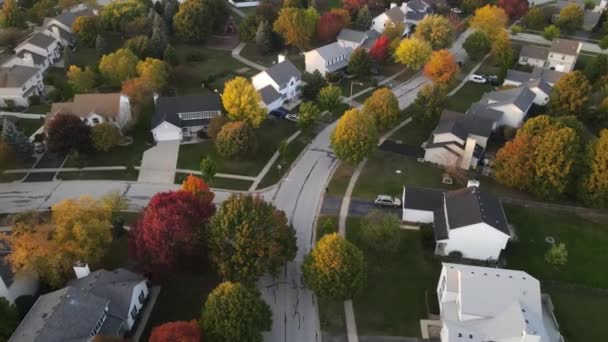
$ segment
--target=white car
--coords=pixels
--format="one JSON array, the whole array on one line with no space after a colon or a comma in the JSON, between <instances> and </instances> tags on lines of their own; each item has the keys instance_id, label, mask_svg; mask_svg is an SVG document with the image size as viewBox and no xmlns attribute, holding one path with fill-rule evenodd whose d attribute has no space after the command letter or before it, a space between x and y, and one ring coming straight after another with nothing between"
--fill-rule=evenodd
<instances>
[{"instance_id":1,"label":"white car","mask_svg":"<svg viewBox=\"0 0 608 342\"><path fill-rule=\"evenodd\" d=\"M376 199L374 200L374 204L379 207L392 207L397 208L401 206L401 201L399 198L386 195L378 195Z\"/></svg>"},{"instance_id":2,"label":"white car","mask_svg":"<svg viewBox=\"0 0 608 342\"><path fill-rule=\"evenodd\" d=\"M476 83L478 83L483 84L487 82L486 78L484 76L476 74L473 74L469 76L469 81Z\"/></svg>"},{"instance_id":3,"label":"white car","mask_svg":"<svg viewBox=\"0 0 608 342\"><path fill-rule=\"evenodd\" d=\"M298 122L299 120L299 115L297 114L289 114L285 116L285 119L292 122Z\"/></svg>"}]
</instances>

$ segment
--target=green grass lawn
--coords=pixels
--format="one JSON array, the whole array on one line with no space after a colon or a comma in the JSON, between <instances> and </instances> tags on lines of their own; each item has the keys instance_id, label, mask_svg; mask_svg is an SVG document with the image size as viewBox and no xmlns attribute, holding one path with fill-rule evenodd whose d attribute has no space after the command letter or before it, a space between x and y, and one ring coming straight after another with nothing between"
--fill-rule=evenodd
<instances>
[{"instance_id":1,"label":"green grass lawn","mask_svg":"<svg viewBox=\"0 0 608 342\"><path fill-rule=\"evenodd\" d=\"M448 109L461 112L465 112L469 108L471 104L480 100L484 93L494 90L492 86L485 84L479 84L471 82L467 82L461 89L452 96L446 98L446 103L445 108Z\"/></svg>"},{"instance_id":2,"label":"green grass lawn","mask_svg":"<svg viewBox=\"0 0 608 342\"><path fill-rule=\"evenodd\" d=\"M301 134L289 144L288 150L286 155L284 158L280 157L271 168L259 184L257 189L262 189L273 185L280 181L280 180L290 168L292 164L308 144L308 139ZM279 163L281 165L281 169L278 168Z\"/></svg>"},{"instance_id":3,"label":"green grass lawn","mask_svg":"<svg viewBox=\"0 0 608 342\"><path fill-rule=\"evenodd\" d=\"M136 181L138 177L138 173L137 170L130 172L126 170L114 170L112 171L85 171L63 172L58 173L57 178L63 180L127 180Z\"/></svg>"},{"instance_id":4,"label":"green grass lawn","mask_svg":"<svg viewBox=\"0 0 608 342\"><path fill-rule=\"evenodd\" d=\"M394 134L390 136L390 139L397 141L401 141L401 143L411 145L420 146L424 142L428 140L432 128L427 128L414 122L412 122L397 130Z\"/></svg>"},{"instance_id":5,"label":"green grass lawn","mask_svg":"<svg viewBox=\"0 0 608 342\"><path fill-rule=\"evenodd\" d=\"M225 189L234 190L247 191L250 187L253 182L248 180L235 179L229 178L218 177L214 177L212 182L211 182L210 186L217 189ZM184 180L188 175L184 173L176 173L175 178L175 184L182 184Z\"/></svg>"},{"instance_id":6,"label":"green grass lawn","mask_svg":"<svg viewBox=\"0 0 608 342\"><path fill-rule=\"evenodd\" d=\"M266 55L261 53L255 43L247 43L243 49L240 54L244 57L257 63L269 67L273 65L273 63L277 62L277 54L268 54Z\"/></svg>"},{"instance_id":7,"label":"green grass lawn","mask_svg":"<svg viewBox=\"0 0 608 342\"><path fill-rule=\"evenodd\" d=\"M335 171L329 184L328 185L328 195L333 196L343 197L346 191L347 186L354 171L356 165L352 165L342 161Z\"/></svg>"},{"instance_id":8,"label":"green grass lawn","mask_svg":"<svg viewBox=\"0 0 608 342\"><path fill-rule=\"evenodd\" d=\"M198 170L202 158L209 155L217 162L217 173L225 173L252 176L256 176L276 151L279 143L294 133L297 129L296 125L285 120L271 119L267 119L259 128L255 130L258 140L258 149L256 153L249 158L236 158L231 160L227 160L218 155L213 144L210 140L195 144L181 145L178 160L178 168L194 170Z\"/></svg>"},{"instance_id":9,"label":"green grass lawn","mask_svg":"<svg viewBox=\"0 0 608 342\"><path fill-rule=\"evenodd\" d=\"M105 254L101 259L98 264L92 265L92 269L98 269L103 268L107 270L113 270L127 265L129 259L128 246L128 238L126 230L125 234L119 238L114 238L108 247Z\"/></svg>"},{"instance_id":10,"label":"green grass lawn","mask_svg":"<svg viewBox=\"0 0 608 342\"><path fill-rule=\"evenodd\" d=\"M549 280L582 285L592 287L608 288L608 273L598 269L608 264L608 254L605 249L608 244L608 222L592 222L573 214L536 209L529 209L517 206L505 205L506 216L509 222L515 226L519 241L510 243L507 250L507 262L509 268L525 270L533 276L542 280ZM550 246L545 240L546 235L553 237L558 243L562 242L566 244L568 252L568 264L558 267L548 265L544 260L544 255Z\"/></svg>"},{"instance_id":11,"label":"green grass lawn","mask_svg":"<svg viewBox=\"0 0 608 342\"><path fill-rule=\"evenodd\" d=\"M351 96L351 83L352 85L352 95L354 95L360 91L372 86L372 82L369 80L355 78L351 79L344 78L339 82L338 86L340 86L342 92L342 96L347 97L347 98Z\"/></svg>"},{"instance_id":12,"label":"green grass lawn","mask_svg":"<svg viewBox=\"0 0 608 342\"><path fill-rule=\"evenodd\" d=\"M29 137L30 136L38 130L44 123L44 119L33 119L19 118L16 124L17 129L18 129L27 136Z\"/></svg>"},{"instance_id":13,"label":"green grass lawn","mask_svg":"<svg viewBox=\"0 0 608 342\"><path fill-rule=\"evenodd\" d=\"M45 114L49 112L51 108L51 105L49 104L41 104L37 105L31 106L24 110L24 113L43 114Z\"/></svg>"},{"instance_id":14,"label":"green grass lawn","mask_svg":"<svg viewBox=\"0 0 608 342\"><path fill-rule=\"evenodd\" d=\"M76 51L73 52L71 57L70 64L79 66L80 67L93 66L97 66L101 57L95 48L96 47L87 47L79 46ZM119 33L106 33L104 37L108 46L107 53L113 52L121 47L124 43L125 39L121 37Z\"/></svg>"},{"instance_id":15,"label":"green grass lawn","mask_svg":"<svg viewBox=\"0 0 608 342\"><path fill-rule=\"evenodd\" d=\"M420 232L405 230L401 232L401 246L396 253L379 252L368 248L360 236L361 231L360 218L348 218L346 237L364 251L368 267L367 285L360 296L354 298L353 302L358 332L363 335L414 336L420 336L420 319L428 318L427 305L427 299L434 311L436 299L435 292L436 283L440 270L440 264L433 257L431 252L424 251L422 246Z\"/></svg>"}]
</instances>

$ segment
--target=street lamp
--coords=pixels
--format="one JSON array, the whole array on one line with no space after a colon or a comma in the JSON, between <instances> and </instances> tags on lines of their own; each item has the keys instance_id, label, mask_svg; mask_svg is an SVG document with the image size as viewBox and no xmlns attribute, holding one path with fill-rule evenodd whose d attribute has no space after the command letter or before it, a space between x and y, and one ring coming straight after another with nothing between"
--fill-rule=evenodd
<instances>
[{"instance_id":1,"label":"street lamp","mask_svg":"<svg viewBox=\"0 0 608 342\"><path fill-rule=\"evenodd\" d=\"M349 99L350 99L351 108L353 108L353 98L352 100L353 92L353 84L356 84L361 86L365 85L361 82L359 82L351 81L350 91L350 95Z\"/></svg>"}]
</instances>

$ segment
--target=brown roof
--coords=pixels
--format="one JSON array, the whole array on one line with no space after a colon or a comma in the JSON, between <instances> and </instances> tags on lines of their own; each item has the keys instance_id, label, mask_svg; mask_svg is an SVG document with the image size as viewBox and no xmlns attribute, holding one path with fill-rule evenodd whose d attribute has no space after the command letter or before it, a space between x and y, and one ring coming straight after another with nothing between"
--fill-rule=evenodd
<instances>
[{"instance_id":1,"label":"brown roof","mask_svg":"<svg viewBox=\"0 0 608 342\"><path fill-rule=\"evenodd\" d=\"M576 56L578 54L581 43L577 41L570 40L564 39L555 39L550 49L551 52L559 53L564 54Z\"/></svg>"},{"instance_id":2,"label":"brown roof","mask_svg":"<svg viewBox=\"0 0 608 342\"><path fill-rule=\"evenodd\" d=\"M532 45L526 45L521 49L520 53L520 57L525 57L543 60L547 59L549 54L549 50L543 47L536 46Z\"/></svg>"},{"instance_id":3,"label":"brown roof","mask_svg":"<svg viewBox=\"0 0 608 342\"><path fill-rule=\"evenodd\" d=\"M54 115L58 113L71 114L81 117L85 117L93 112L105 118L113 118L118 117L121 93L108 93L106 94L79 94L74 97L73 102L53 103L51 109L51 115Z\"/></svg>"}]
</instances>

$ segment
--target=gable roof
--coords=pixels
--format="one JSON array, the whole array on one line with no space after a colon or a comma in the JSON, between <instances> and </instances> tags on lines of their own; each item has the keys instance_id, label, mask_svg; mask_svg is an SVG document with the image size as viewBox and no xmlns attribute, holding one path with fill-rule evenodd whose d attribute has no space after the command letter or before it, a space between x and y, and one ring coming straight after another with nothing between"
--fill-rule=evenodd
<instances>
[{"instance_id":1,"label":"gable roof","mask_svg":"<svg viewBox=\"0 0 608 342\"><path fill-rule=\"evenodd\" d=\"M506 74L505 79L506 80L519 83L525 83L532 80L533 78L532 74L528 72L521 71L512 69L508 69Z\"/></svg>"},{"instance_id":2,"label":"gable roof","mask_svg":"<svg viewBox=\"0 0 608 342\"><path fill-rule=\"evenodd\" d=\"M46 49L53 43L55 42L55 39L43 33L39 32L33 34L29 37L16 48L16 49L22 46L27 43L29 43L36 46L41 48Z\"/></svg>"},{"instance_id":3,"label":"gable roof","mask_svg":"<svg viewBox=\"0 0 608 342\"><path fill-rule=\"evenodd\" d=\"M554 70L539 68L541 67L534 67L531 74L534 79L540 78L548 82L549 83L555 84L560 78L566 74L566 73Z\"/></svg>"},{"instance_id":4,"label":"gable roof","mask_svg":"<svg viewBox=\"0 0 608 342\"><path fill-rule=\"evenodd\" d=\"M283 62L275 64L264 71L261 71L266 73L280 86L289 82L292 77L299 78L301 77L301 73L289 60L285 59Z\"/></svg>"},{"instance_id":5,"label":"gable roof","mask_svg":"<svg viewBox=\"0 0 608 342\"><path fill-rule=\"evenodd\" d=\"M458 112L448 110L444 110L441 115L440 120L438 127L442 122L446 123L453 122L459 124L456 126L448 125L445 127L453 127L457 130L460 129L455 127L459 126L467 134L463 136L465 141L468 134L472 134L484 137L489 137L494 123L493 121L479 118L474 118L468 115Z\"/></svg>"},{"instance_id":6,"label":"gable roof","mask_svg":"<svg viewBox=\"0 0 608 342\"><path fill-rule=\"evenodd\" d=\"M536 79L538 80L533 80L526 83L525 86L528 88L537 88L544 93L548 95L550 95L552 90L552 88L550 84L544 80L540 79Z\"/></svg>"},{"instance_id":7,"label":"gable roof","mask_svg":"<svg viewBox=\"0 0 608 342\"><path fill-rule=\"evenodd\" d=\"M394 23L404 22L405 15L399 6L394 6L383 13Z\"/></svg>"},{"instance_id":8,"label":"gable roof","mask_svg":"<svg viewBox=\"0 0 608 342\"><path fill-rule=\"evenodd\" d=\"M353 50L352 48L343 46L337 42L336 42L320 47L314 50L325 60L330 60L337 57L344 55L349 55Z\"/></svg>"},{"instance_id":9,"label":"gable roof","mask_svg":"<svg viewBox=\"0 0 608 342\"><path fill-rule=\"evenodd\" d=\"M481 190L477 187L469 187L461 189L447 192L444 196L447 221L449 229L456 229L483 222L491 226L506 235L510 235L506 219L501 202L497 198L490 194Z\"/></svg>"},{"instance_id":10,"label":"gable roof","mask_svg":"<svg viewBox=\"0 0 608 342\"><path fill-rule=\"evenodd\" d=\"M422 12L412 11L408 11L407 13L406 11L405 17L407 20L414 21L419 21L423 19L426 15L426 13Z\"/></svg>"},{"instance_id":11,"label":"gable roof","mask_svg":"<svg viewBox=\"0 0 608 342\"><path fill-rule=\"evenodd\" d=\"M527 111L533 102L535 97L534 93L524 86L514 88L506 89L485 93L481 99L480 103L491 106L509 104L513 104L523 112Z\"/></svg>"},{"instance_id":12,"label":"gable roof","mask_svg":"<svg viewBox=\"0 0 608 342\"><path fill-rule=\"evenodd\" d=\"M425 12L425 11L430 5L424 1L422 0L411 0L406 3L408 9L418 12Z\"/></svg>"},{"instance_id":13,"label":"gable roof","mask_svg":"<svg viewBox=\"0 0 608 342\"><path fill-rule=\"evenodd\" d=\"M582 44L580 42L566 39L558 39L553 40L552 46L550 48L550 52L563 54L575 56L578 55L578 52Z\"/></svg>"},{"instance_id":14,"label":"gable roof","mask_svg":"<svg viewBox=\"0 0 608 342\"><path fill-rule=\"evenodd\" d=\"M50 19L54 19L65 25L70 28L71 28L76 19L81 16L91 16L95 15L95 10L88 8L77 10L69 10L61 13L53 18L49 18L45 19L44 25L46 26L50 20Z\"/></svg>"},{"instance_id":15,"label":"gable roof","mask_svg":"<svg viewBox=\"0 0 608 342\"><path fill-rule=\"evenodd\" d=\"M542 47L531 45L527 45L523 46L520 52L520 57L524 57L536 59L545 60L548 58L549 53L549 49Z\"/></svg>"},{"instance_id":16,"label":"gable roof","mask_svg":"<svg viewBox=\"0 0 608 342\"><path fill-rule=\"evenodd\" d=\"M198 94L170 97L158 97L155 104L155 112L152 121L151 128L154 129L163 122L166 121L178 127L185 127L183 120L180 119L179 114L180 113L207 111L221 111L222 107L219 95L214 93L204 93L202 94ZM193 122L198 120L189 120Z\"/></svg>"},{"instance_id":17,"label":"gable roof","mask_svg":"<svg viewBox=\"0 0 608 342\"><path fill-rule=\"evenodd\" d=\"M472 116L478 118L490 121L493 123L497 121L502 117L503 113L502 111L496 110L478 102L473 104L469 108L466 113L468 116Z\"/></svg>"},{"instance_id":18,"label":"gable roof","mask_svg":"<svg viewBox=\"0 0 608 342\"><path fill-rule=\"evenodd\" d=\"M343 28L340 32L337 38L339 40L343 40L356 43L360 43L366 39L367 39L367 33L363 31L359 31L346 28Z\"/></svg>"},{"instance_id":19,"label":"gable roof","mask_svg":"<svg viewBox=\"0 0 608 342\"><path fill-rule=\"evenodd\" d=\"M411 187L404 187L404 192L403 207L409 209L428 211L433 211L437 208L443 206L443 199L445 191L440 189L423 188Z\"/></svg>"},{"instance_id":20,"label":"gable roof","mask_svg":"<svg viewBox=\"0 0 608 342\"><path fill-rule=\"evenodd\" d=\"M18 65L14 65L10 67L0 67L0 88L18 88L22 87L25 83L33 77L39 72L39 68Z\"/></svg>"},{"instance_id":21,"label":"gable roof","mask_svg":"<svg viewBox=\"0 0 608 342\"><path fill-rule=\"evenodd\" d=\"M93 112L105 118L114 118L119 115L121 93L102 93L98 94L76 94L72 102L53 103L51 108L50 115L53 116L58 113L71 114L82 118L87 116Z\"/></svg>"},{"instance_id":22,"label":"gable roof","mask_svg":"<svg viewBox=\"0 0 608 342\"><path fill-rule=\"evenodd\" d=\"M31 51L21 50L20 52L15 55L23 59L27 53L31 54L33 60L35 65L42 65L46 61L46 57Z\"/></svg>"},{"instance_id":23,"label":"gable roof","mask_svg":"<svg viewBox=\"0 0 608 342\"><path fill-rule=\"evenodd\" d=\"M271 104L272 103L281 97L281 95L270 85L268 85L258 90L262 98L262 101L267 105Z\"/></svg>"}]
</instances>

